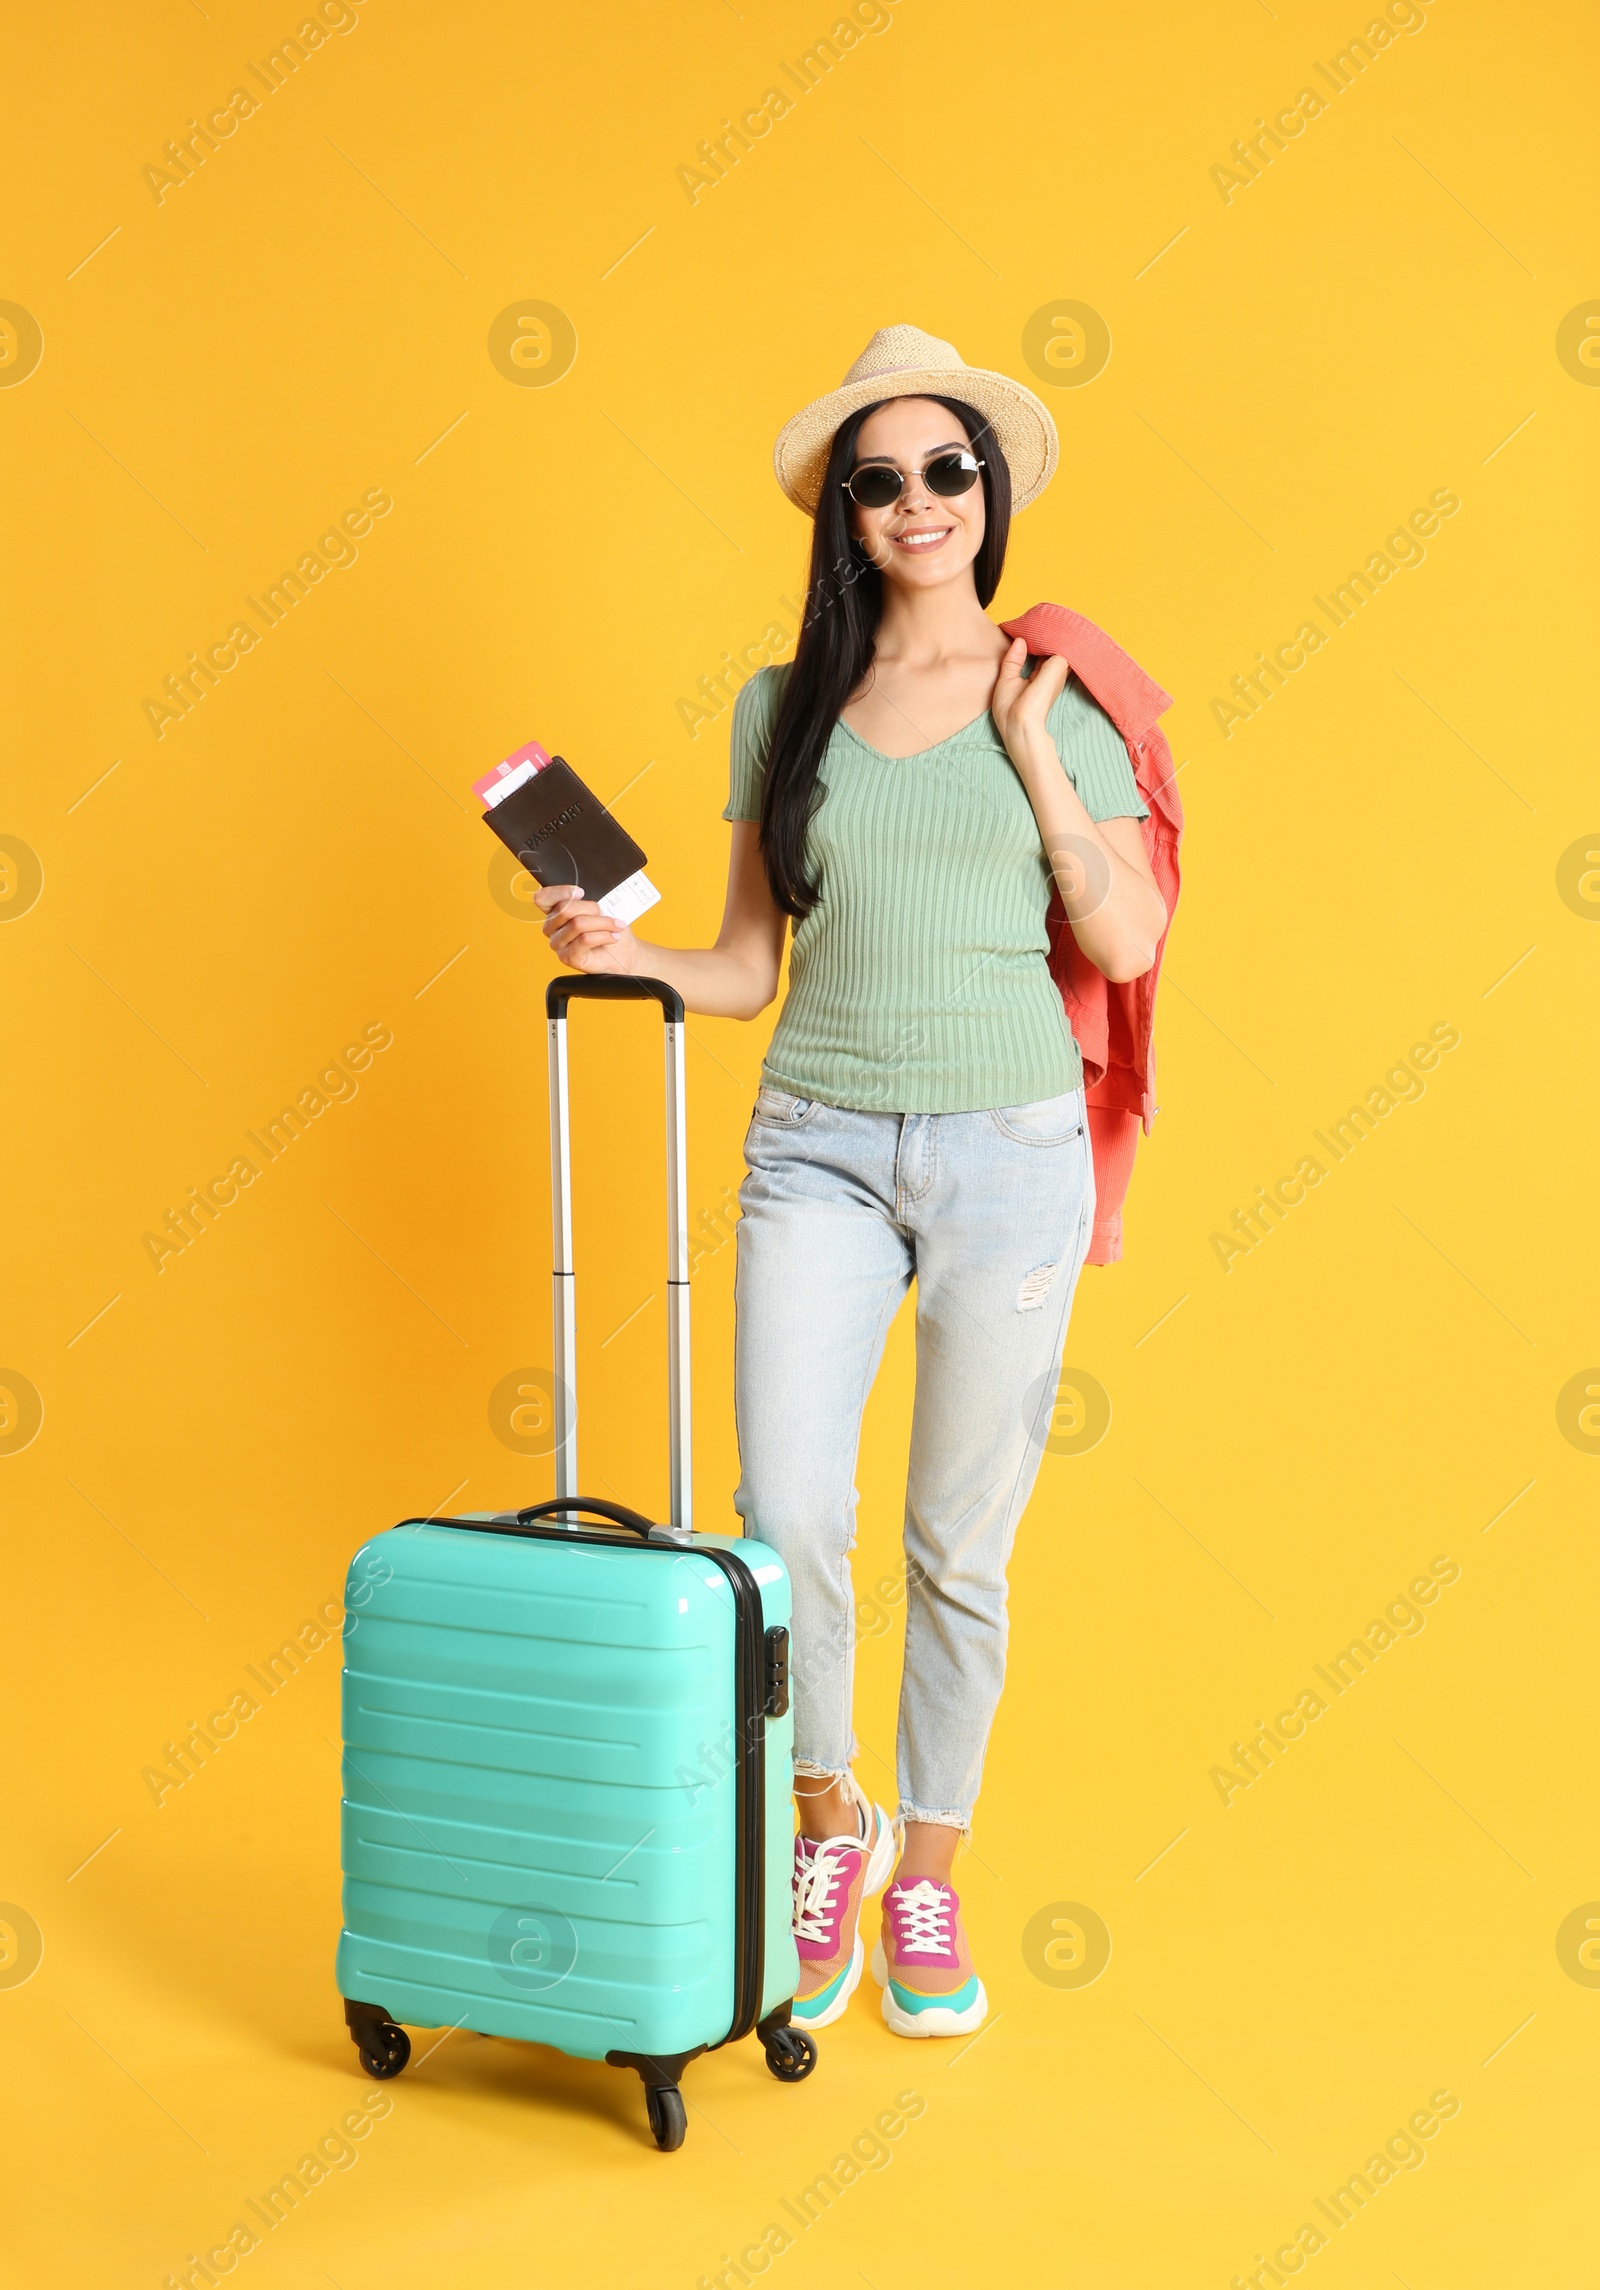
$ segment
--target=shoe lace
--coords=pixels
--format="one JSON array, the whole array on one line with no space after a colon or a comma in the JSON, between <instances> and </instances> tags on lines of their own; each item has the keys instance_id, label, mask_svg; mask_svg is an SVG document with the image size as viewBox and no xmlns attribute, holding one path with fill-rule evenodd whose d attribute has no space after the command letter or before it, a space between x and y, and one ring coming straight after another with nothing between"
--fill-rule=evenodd
<instances>
[{"instance_id":1,"label":"shoe lace","mask_svg":"<svg viewBox=\"0 0 1600 2290\"><path fill-rule=\"evenodd\" d=\"M808 1861L796 1869L794 1884L794 1934L797 1939L820 1944L832 1938L831 1925L834 1886L843 1874L839 1853L825 1842Z\"/></svg>"},{"instance_id":2,"label":"shoe lace","mask_svg":"<svg viewBox=\"0 0 1600 2290\"><path fill-rule=\"evenodd\" d=\"M950 1946L948 1927L951 1911L949 1895L929 1880L922 1880L912 1888L897 1887L893 1896L893 1904L898 1952L905 1954L946 1954Z\"/></svg>"}]
</instances>

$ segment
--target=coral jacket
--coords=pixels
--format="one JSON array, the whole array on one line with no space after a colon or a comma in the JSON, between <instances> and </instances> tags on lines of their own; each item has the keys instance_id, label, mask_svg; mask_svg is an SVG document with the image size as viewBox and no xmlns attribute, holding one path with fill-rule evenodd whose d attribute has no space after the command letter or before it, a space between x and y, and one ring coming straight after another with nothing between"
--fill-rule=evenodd
<instances>
[{"instance_id":1,"label":"coral jacket","mask_svg":"<svg viewBox=\"0 0 1600 2290\"><path fill-rule=\"evenodd\" d=\"M1099 628L1077 613L1046 601L1000 626L1008 636L1024 638L1031 656L1060 654L1114 724L1126 743L1138 790L1151 815L1142 824L1151 869L1166 906L1167 921L1150 970L1132 982L1112 983L1080 952L1057 893L1052 895L1047 921L1051 968L1082 1056L1096 1189L1096 1213L1087 1263L1110 1264L1122 1256L1122 1212L1141 1126L1148 1134L1156 1112L1153 1019L1161 961L1180 889L1179 855L1183 818L1170 751L1158 722L1172 698Z\"/></svg>"}]
</instances>

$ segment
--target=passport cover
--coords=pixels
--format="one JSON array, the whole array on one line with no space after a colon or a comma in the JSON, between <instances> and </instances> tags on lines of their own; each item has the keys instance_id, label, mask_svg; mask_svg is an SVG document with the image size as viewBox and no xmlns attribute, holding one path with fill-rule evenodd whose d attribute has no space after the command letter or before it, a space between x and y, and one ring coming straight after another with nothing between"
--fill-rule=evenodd
<instances>
[{"instance_id":1,"label":"passport cover","mask_svg":"<svg viewBox=\"0 0 1600 2290\"><path fill-rule=\"evenodd\" d=\"M483 814L486 823L542 887L577 882L587 899L598 901L646 865L646 855L563 759L557 755L535 775Z\"/></svg>"}]
</instances>

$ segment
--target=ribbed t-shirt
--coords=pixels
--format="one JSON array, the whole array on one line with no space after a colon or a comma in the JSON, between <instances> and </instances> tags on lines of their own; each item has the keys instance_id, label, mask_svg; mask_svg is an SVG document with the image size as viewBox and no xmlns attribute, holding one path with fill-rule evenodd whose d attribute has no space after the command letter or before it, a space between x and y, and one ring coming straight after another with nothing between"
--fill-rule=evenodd
<instances>
[{"instance_id":1,"label":"ribbed t-shirt","mask_svg":"<svg viewBox=\"0 0 1600 2290\"><path fill-rule=\"evenodd\" d=\"M821 898L793 931L788 990L763 1067L763 1078L776 1089L836 1106L891 1112L953 1113L1023 1104L1065 1093L1082 1081L1081 1059L1047 962L1046 916L1053 881L1031 805L989 711L951 736L909 756L891 759L837 720L819 768L823 793L809 828L808 856ZM1146 816L1122 737L1078 679L1071 676L1046 719L1064 769L1093 819ZM762 669L735 695L727 820L759 822L763 773L788 663Z\"/></svg>"}]
</instances>

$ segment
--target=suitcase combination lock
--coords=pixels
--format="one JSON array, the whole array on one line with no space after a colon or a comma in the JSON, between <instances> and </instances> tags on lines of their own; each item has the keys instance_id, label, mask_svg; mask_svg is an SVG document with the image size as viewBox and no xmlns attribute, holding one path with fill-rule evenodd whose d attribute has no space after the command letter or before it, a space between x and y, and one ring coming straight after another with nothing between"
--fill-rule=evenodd
<instances>
[{"instance_id":1,"label":"suitcase combination lock","mask_svg":"<svg viewBox=\"0 0 1600 2290\"><path fill-rule=\"evenodd\" d=\"M764 1682L765 1688L763 1707L765 1715L776 1718L787 1714L790 1706L789 1671L789 1632L785 1626L777 1625L767 1629L764 1642L765 1656Z\"/></svg>"}]
</instances>

